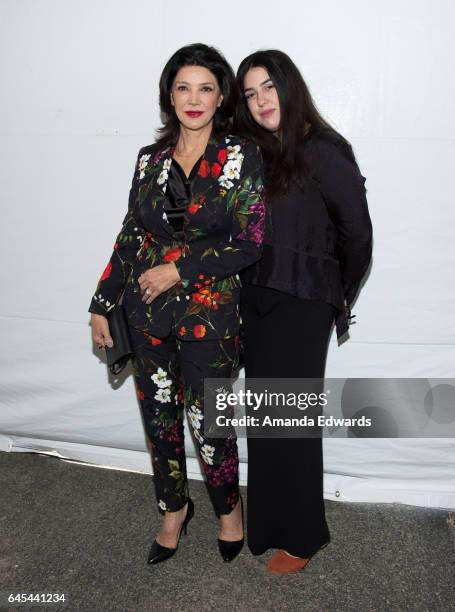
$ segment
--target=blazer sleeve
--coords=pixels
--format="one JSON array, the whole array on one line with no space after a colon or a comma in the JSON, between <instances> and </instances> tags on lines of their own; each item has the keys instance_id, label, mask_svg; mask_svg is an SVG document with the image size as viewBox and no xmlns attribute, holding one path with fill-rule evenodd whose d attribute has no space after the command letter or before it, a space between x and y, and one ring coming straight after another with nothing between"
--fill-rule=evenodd
<instances>
[{"instance_id":1,"label":"blazer sleeve","mask_svg":"<svg viewBox=\"0 0 455 612\"><path fill-rule=\"evenodd\" d=\"M140 247L145 235L145 231L137 220L136 213L136 200L138 191L139 171L140 159L144 150L140 149L137 159L128 200L128 210L123 221L122 227L116 239L110 259L99 280L89 308L89 312L105 315L114 307L120 298L126 285L136 254Z\"/></svg>"},{"instance_id":2,"label":"blazer sleeve","mask_svg":"<svg viewBox=\"0 0 455 612\"><path fill-rule=\"evenodd\" d=\"M345 153L335 143L323 142L320 146L319 180L321 191L327 205L330 217L336 227L338 235L337 246L337 253L340 264L344 295L348 306L352 303L360 287L361 281L371 261L372 249L372 226L366 197L365 178L361 175L358 165L347 157Z\"/></svg>"},{"instance_id":3,"label":"blazer sleeve","mask_svg":"<svg viewBox=\"0 0 455 612\"><path fill-rule=\"evenodd\" d=\"M258 146L248 142L243 151L244 157L240 173L240 180L238 186L230 188L226 196L227 207L232 207L232 226L230 238L207 247L207 243L201 244L196 240L188 243L181 256L175 263L180 276L183 287L189 293L195 292L202 286L201 281L207 280L213 283L235 274L244 268L260 259L262 252L262 243L265 227L265 212L262 157Z\"/></svg>"}]
</instances>

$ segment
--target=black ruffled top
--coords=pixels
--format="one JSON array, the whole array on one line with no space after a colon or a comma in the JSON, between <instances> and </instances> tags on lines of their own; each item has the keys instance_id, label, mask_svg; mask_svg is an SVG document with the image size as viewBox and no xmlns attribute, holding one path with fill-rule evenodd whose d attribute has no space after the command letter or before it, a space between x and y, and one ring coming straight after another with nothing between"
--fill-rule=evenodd
<instances>
[{"instance_id":1,"label":"black ruffled top","mask_svg":"<svg viewBox=\"0 0 455 612\"><path fill-rule=\"evenodd\" d=\"M339 311L336 321L338 338L346 332L350 321L350 306L354 299L370 262L372 246L372 230L365 193L365 179L361 174L351 150L347 149L345 143L324 132L311 133L303 141L305 161L308 167L308 177L304 189L294 184L286 195L271 198L267 204L266 227L262 259L241 274L242 282L273 288L301 298L321 300L334 305Z\"/></svg>"},{"instance_id":2,"label":"black ruffled top","mask_svg":"<svg viewBox=\"0 0 455 612\"><path fill-rule=\"evenodd\" d=\"M203 157L202 155L194 165L188 177L186 176L184 171L177 161L173 158L169 171L166 192L167 201L164 207L168 222L172 227L177 238L182 237L185 210L189 206L192 196L192 185Z\"/></svg>"}]
</instances>

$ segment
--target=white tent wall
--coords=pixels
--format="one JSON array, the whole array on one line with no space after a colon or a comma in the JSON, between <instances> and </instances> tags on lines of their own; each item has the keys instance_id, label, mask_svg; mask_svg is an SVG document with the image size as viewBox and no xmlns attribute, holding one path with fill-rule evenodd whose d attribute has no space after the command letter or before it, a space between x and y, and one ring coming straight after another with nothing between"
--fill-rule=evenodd
<instances>
[{"instance_id":1,"label":"white tent wall","mask_svg":"<svg viewBox=\"0 0 455 612\"><path fill-rule=\"evenodd\" d=\"M131 375L115 383L91 345L87 308L97 280L106 263L125 210L138 147L151 143L159 123L157 82L165 61L177 47L199 40L219 47L235 68L243 57L258 48L279 48L287 52L300 67L322 112L353 144L366 183L375 236L373 269L355 308L358 324L352 328L351 339L339 348L332 338L326 373L330 377L453 377L455 360L455 332L453 315L455 254L453 235L455 220L451 182L455 149L454 81L454 45L452 33L455 5L451 0L353 0L301 3L283 0L277 9L258 0L234 0L218 9L201 1L99 0L0 0L0 64L2 88L0 120L0 170L2 199L0 331L3 343L0 358L0 450L48 452L98 465L152 472ZM455 440L330 440L325 441L325 496L338 500L398 502L455 509ZM188 446L190 476L201 478L191 442ZM246 444L241 440L242 482L246 476Z\"/></svg>"}]
</instances>

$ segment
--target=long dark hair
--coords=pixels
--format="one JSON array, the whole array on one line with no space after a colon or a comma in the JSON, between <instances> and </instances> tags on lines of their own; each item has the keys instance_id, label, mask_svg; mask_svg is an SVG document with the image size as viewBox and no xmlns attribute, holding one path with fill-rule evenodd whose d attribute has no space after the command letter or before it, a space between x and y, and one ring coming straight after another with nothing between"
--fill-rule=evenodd
<instances>
[{"instance_id":1,"label":"long dark hair","mask_svg":"<svg viewBox=\"0 0 455 612\"><path fill-rule=\"evenodd\" d=\"M227 133L231 128L238 95L237 82L232 68L219 51L213 47L200 43L195 43L181 48L173 54L166 64L161 75L159 85L160 92L159 97L160 109L162 114L163 126L157 130L158 136L157 145L161 148L176 144L179 134L180 124L170 99L171 90L176 74L182 66L203 66L212 72L216 78L223 97L221 105L217 110L214 117L213 133Z\"/></svg>"},{"instance_id":2,"label":"long dark hair","mask_svg":"<svg viewBox=\"0 0 455 612\"><path fill-rule=\"evenodd\" d=\"M321 115L317 109L309 90L300 72L288 55L278 50L265 50L253 53L242 61L237 72L237 79L240 95L236 111L236 131L243 135L251 138L261 146L266 168L265 184L269 195L284 193L289 189L292 179L303 188L308 169L304 157L303 140L306 136L306 125L311 124L310 134L319 133L340 144L349 158L355 162L355 158L350 143L333 128ZM263 67L268 73L277 91L280 105L280 138L275 137L271 132L258 125L252 117L244 94L244 79L247 71L255 67Z\"/></svg>"}]
</instances>

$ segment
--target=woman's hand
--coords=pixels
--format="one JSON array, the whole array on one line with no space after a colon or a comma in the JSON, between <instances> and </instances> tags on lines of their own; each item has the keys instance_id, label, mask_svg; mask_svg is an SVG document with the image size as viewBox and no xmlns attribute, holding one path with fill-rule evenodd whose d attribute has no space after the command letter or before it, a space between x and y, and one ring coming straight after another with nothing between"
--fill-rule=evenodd
<instances>
[{"instance_id":1,"label":"woman's hand","mask_svg":"<svg viewBox=\"0 0 455 612\"><path fill-rule=\"evenodd\" d=\"M142 300L145 304L149 304L162 293L176 284L181 280L174 262L163 264L154 267L139 276L138 281L143 295Z\"/></svg>"},{"instance_id":2,"label":"woman's hand","mask_svg":"<svg viewBox=\"0 0 455 612\"><path fill-rule=\"evenodd\" d=\"M106 317L102 315L92 313L91 316L92 338L99 348L113 347L113 341L110 335L109 327L108 322Z\"/></svg>"}]
</instances>

